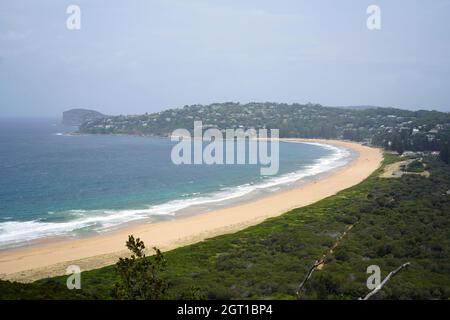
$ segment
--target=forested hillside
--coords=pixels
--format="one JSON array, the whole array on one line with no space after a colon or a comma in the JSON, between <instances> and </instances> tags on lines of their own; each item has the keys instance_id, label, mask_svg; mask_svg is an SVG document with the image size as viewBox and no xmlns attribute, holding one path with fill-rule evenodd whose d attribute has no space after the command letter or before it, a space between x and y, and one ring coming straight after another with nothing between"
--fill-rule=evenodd
<instances>
[{"instance_id":1,"label":"forested hillside","mask_svg":"<svg viewBox=\"0 0 450 320\"><path fill-rule=\"evenodd\" d=\"M219 104L186 106L178 109L173 109L151 114L109 117L86 122L78 128L81 133L100 134L125 134L159 136L169 136L173 130L180 128L192 130L194 120L202 121L204 128L217 128L223 130L230 128L280 129L280 137L325 138L343 139L369 143L402 153L406 150L417 151L444 151L444 160L448 161L450 134L450 113L446 113L434 111L413 111L391 108L369 108L357 109L324 107L316 104L302 105L298 104L254 103L242 104L229 102Z\"/></svg>"}]
</instances>

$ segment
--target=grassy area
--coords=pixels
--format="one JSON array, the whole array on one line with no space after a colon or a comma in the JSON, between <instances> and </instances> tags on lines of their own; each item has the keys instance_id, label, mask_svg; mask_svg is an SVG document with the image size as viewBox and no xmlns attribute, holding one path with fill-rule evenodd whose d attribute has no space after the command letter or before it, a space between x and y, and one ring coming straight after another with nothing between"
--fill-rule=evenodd
<instances>
[{"instance_id":1,"label":"grassy area","mask_svg":"<svg viewBox=\"0 0 450 320\"><path fill-rule=\"evenodd\" d=\"M297 287L316 260L329 250L350 224L354 226L342 240L339 245L326 259L324 269L315 272L307 285L302 299L356 299L366 294L367 266L376 264L380 266L383 277L405 262L411 262L411 267L393 278L377 297L389 299L407 298L446 299L450 298L450 197L444 193L450 188L450 167L437 160L426 159L427 169L432 173L430 178L408 175L398 179L378 179L381 168L360 184L309 206L293 210L281 216L233 234L221 236L165 253L167 267L163 275L169 281L169 298L183 298L186 291L193 287L199 288L203 296L208 299L294 299ZM82 291L70 292L65 289L65 277L39 281L27 286L0 282L0 298L110 298L117 276L113 266L82 273ZM398 161L398 156L385 154L384 165Z\"/></svg>"}]
</instances>

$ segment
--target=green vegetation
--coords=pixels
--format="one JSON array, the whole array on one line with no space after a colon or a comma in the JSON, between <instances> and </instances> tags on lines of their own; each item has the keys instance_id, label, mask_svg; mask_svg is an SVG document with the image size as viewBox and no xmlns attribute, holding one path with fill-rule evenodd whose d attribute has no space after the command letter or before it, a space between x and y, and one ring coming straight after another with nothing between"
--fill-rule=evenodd
<instances>
[{"instance_id":1,"label":"green vegetation","mask_svg":"<svg viewBox=\"0 0 450 320\"><path fill-rule=\"evenodd\" d=\"M423 159L432 176L406 175L398 179L383 179L378 177L380 169L362 183L312 205L297 209L236 233L217 237L192 245L176 249L164 254L167 264L160 274L167 284L166 298L191 298L184 293L195 291L196 296L211 299L267 299L295 299L295 292L311 266L326 253L349 226L353 226L332 253L326 256L324 270L316 271L306 286L302 299L356 299L366 294L366 270L369 265L380 265L383 277L403 263L410 262L411 266L391 280L376 297L386 299L448 299L450 295L450 196L445 193L450 187L450 167L432 157ZM121 280L115 265L82 273L82 290L72 291L65 289L65 277L39 281L29 285L0 282L0 298L113 298L114 284ZM384 163L389 164L399 160L398 156L386 154Z\"/></svg>"},{"instance_id":2,"label":"green vegetation","mask_svg":"<svg viewBox=\"0 0 450 320\"><path fill-rule=\"evenodd\" d=\"M420 173L425 171L425 168L422 162L418 160L415 160L408 165L407 164L406 170L407 172Z\"/></svg>"},{"instance_id":3,"label":"green vegetation","mask_svg":"<svg viewBox=\"0 0 450 320\"><path fill-rule=\"evenodd\" d=\"M440 149L440 159L445 162L445 163L450 164L450 139L446 139L443 143Z\"/></svg>"},{"instance_id":4,"label":"green vegetation","mask_svg":"<svg viewBox=\"0 0 450 320\"><path fill-rule=\"evenodd\" d=\"M0 280L0 300L14 300L18 299L27 300L43 300L56 299L60 300L81 299L99 299L99 296L91 295L87 292L83 290L68 290L65 283L60 279L53 279L49 280L46 280L45 283L40 282L29 284L25 284L14 282Z\"/></svg>"},{"instance_id":5,"label":"green vegetation","mask_svg":"<svg viewBox=\"0 0 450 320\"><path fill-rule=\"evenodd\" d=\"M118 299L133 300L156 300L164 298L166 293L167 287L165 280L160 277L160 273L164 269L166 262L160 250L154 247L156 254L152 258L147 258L145 254L145 245L139 238L135 239L131 234L125 245L132 253L130 258L120 258L116 266L117 272L119 276L119 281L115 284L114 297Z\"/></svg>"},{"instance_id":6,"label":"green vegetation","mask_svg":"<svg viewBox=\"0 0 450 320\"><path fill-rule=\"evenodd\" d=\"M280 137L323 138L334 138L365 142L402 153L406 150L415 151L441 151L445 152L444 161L449 161L450 124L450 113L431 111L411 111L392 108L371 108L359 110L344 108L336 108L326 107L316 104L306 104L252 103L244 104L229 102L207 105L199 105L187 106L177 109L171 109L156 113L140 115L107 117L86 122L78 128L81 133L102 134L124 134L158 136L169 136L173 130L180 128L192 129L194 121L202 121L205 128L216 128L223 130L230 128L280 129Z\"/></svg>"}]
</instances>

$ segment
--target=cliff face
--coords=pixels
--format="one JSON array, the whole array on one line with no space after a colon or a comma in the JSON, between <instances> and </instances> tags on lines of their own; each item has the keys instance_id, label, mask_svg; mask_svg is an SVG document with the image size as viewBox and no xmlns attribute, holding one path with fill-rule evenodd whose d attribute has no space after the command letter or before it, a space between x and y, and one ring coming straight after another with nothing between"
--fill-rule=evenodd
<instances>
[{"instance_id":1,"label":"cliff face","mask_svg":"<svg viewBox=\"0 0 450 320\"><path fill-rule=\"evenodd\" d=\"M83 123L87 121L97 120L106 117L106 116L99 112L93 110L81 109L72 109L67 111L63 112L63 118L62 122L64 125L73 126L79 126Z\"/></svg>"}]
</instances>

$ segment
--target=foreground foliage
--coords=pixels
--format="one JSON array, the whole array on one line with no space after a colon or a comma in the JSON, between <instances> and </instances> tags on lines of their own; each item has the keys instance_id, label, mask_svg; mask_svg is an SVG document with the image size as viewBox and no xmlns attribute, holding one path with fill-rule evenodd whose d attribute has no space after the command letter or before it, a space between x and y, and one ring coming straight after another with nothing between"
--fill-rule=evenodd
<instances>
[{"instance_id":1,"label":"foreground foliage","mask_svg":"<svg viewBox=\"0 0 450 320\"><path fill-rule=\"evenodd\" d=\"M383 278L391 271L407 261L411 263L410 267L395 277L373 298L392 299L448 299L450 295L450 195L446 194L450 187L450 167L436 159L429 158L424 160L431 174L429 178L413 175L406 175L399 179L378 179L379 170L361 184L309 206L297 209L258 225L233 234L216 237L200 243L180 248L164 254L167 264L161 275L167 284L166 298L190 298L184 292L192 292L194 287L196 296L211 299L267 299L294 299L297 287L313 264L326 253L324 268L315 272L307 284L301 299L356 299L368 293L366 268L371 265L379 265ZM0 282L0 298L114 298L114 285L121 278L112 266L82 273L82 290L70 292L64 288L65 277L39 281L30 285L15 284ZM330 250L351 224L353 227L342 239L334 250ZM396 156L386 155L385 164L399 160Z\"/></svg>"},{"instance_id":2,"label":"foreground foliage","mask_svg":"<svg viewBox=\"0 0 450 320\"><path fill-rule=\"evenodd\" d=\"M135 300L154 300L164 298L167 287L166 282L159 276L165 265L165 260L163 255L159 249L154 248L156 254L150 259L145 256L145 245L139 238L135 239L131 234L125 245L132 253L130 258L120 258L116 265L117 272L119 276L119 281L115 284L114 297L118 299Z\"/></svg>"}]
</instances>

